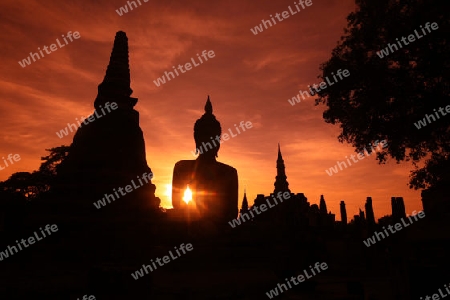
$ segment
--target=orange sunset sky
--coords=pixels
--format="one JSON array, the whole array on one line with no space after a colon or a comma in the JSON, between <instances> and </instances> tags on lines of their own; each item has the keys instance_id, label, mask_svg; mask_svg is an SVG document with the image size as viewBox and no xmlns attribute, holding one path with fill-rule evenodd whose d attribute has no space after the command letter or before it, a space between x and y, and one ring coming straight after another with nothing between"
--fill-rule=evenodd
<instances>
[{"instance_id":1,"label":"orange sunset sky","mask_svg":"<svg viewBox=\"0 0 450 300\"><path fill-rule=\"evenodd\" d=\"M223 133L242 121L251 121L254 127L223 143L217 160L238 169L240 204L245 187L251 205L258 193L268 194L273 191L276 172L277 143L280 142L291 192L305 194L311 204L318 204L321 193L325 196L328 207L340 221L339 202L345 200L349 218L358 213L358 208L364 209L366 196L373 197L375 218L391 213L390 196L404 196L406 213L421 210L420 191L410 190L407 185L411 163L390 161L385 165L378 165L373 155L330 177L325 171L355 152L351 145L338 143L339 126L325 123L322 118L325 105L314 106L313 96L292 107L287 101L310 84L319 83L320 64L328 60L346 25L346 16L355 9L354 0L312 0L313 5L255 36L249 29L261 24L261 20L294 6L294 0L171 1L149 1L121 16L115 12L127 1L60 1L6 0L0 4L0 32L2 65L0 69L0 116L2 123L0 135L0 157L18 153L23 159L0 172L0 180L5 180L15 172L36 170L48 148L70 144L74 134L59 139L55 133L77 118L91 114L98 84L103 80L116 32L123 29L128 35L132 96L139 99L135 109L140 112L140 125L144 133L147 161L153 172L157 195L162 199L162 206L170 207L170 197L166 192L171 183L173 167L178 160L195 158L191 152L195 150L193 135L194 122L200 117L208 94L211 98L215 115L221 123ZM184 65L204 50L214 50L215 57L159 87L152 82L178 64ZM17 63L45 45L49 46L69 31L78 31L81 37L24 68Z\"/></svg>"}]
</instances>

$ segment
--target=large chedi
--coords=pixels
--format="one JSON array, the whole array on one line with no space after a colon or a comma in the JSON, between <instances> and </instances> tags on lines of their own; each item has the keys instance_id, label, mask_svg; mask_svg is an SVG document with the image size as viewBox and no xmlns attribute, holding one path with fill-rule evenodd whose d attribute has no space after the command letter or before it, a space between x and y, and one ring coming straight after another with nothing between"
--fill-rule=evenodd
<instances>
[{"instance_id":1,"label":"large chedi","mask_svg":"<svg viewBox=\"0 0 450 300\"><path fill-rule=\"evenodd\" d=\"M130 74L128 58L128 40L125 32L120 31L116 33L113 49L103 82L98 87L98 94L94 103L95 110L89 122L81 125L75 134L68 157L61 165L58 171L59 177L59 190L69 197L89 204L90 200L100 199L106 194L114 194L113 191L131 184L133 179L138 188L133 187L133 191L128 193L122 192L121 198L128 198L115 201L124 203L128 206L157 209L159 205L159 199L154 196L155 187L151 182L141 185L138 180L146 173L151 175L151 170L147 164L145 150L145 144L142 131L139 125L139 114L134 108L138 99L131 97L132 91L130 87Z\"/></svg>"}]
</instances>

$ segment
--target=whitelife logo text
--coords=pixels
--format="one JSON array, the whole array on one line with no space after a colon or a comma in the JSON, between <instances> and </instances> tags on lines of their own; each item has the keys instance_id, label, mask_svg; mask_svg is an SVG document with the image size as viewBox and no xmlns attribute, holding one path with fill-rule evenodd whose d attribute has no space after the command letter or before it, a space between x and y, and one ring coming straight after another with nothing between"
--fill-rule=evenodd
<instances>
[{"instance_id":1,"label":"whitelife logo text","mask_svg":"<svg viewBox=\"0 0 450 300\"><path fill-rule=\"evenodd\" d=\"M301 10L299 6L299 4L302 8L302 10L312 5L312 0L308 0L304 1L303 0L299 0L297 5L297 2L294 2L294 4L297 9L297 11L293 10L290 5L289 7L288 5L289 11L284 11L280 14L281 13L276 13L275 16L279 22L280 22L300 12ZM263 26L264 24L265 29L268 29L267 25L273 26L272 21L275 26L277 24L273 16L271 14L270 16L272 22L269 20L265 20L263 19L261 24L250 29L251 32L255 35L259 34L257 33L262 33L264 29Z\"/></svg>"},{"instance_id":2,"label":"whitelife logo text","mask_svg":"<svg viewBox=\"0 0 450 300\"><path fill-rule=\"evenodd\" d=\"M210 137L212 144L213 142L214 147L213 147L210 142L202 142L202 145L194 151L190 151L195 157L197 153L202 154L208 150L212 150L215 146L216 148L217 146L215 142L216 140L218 144L222 144L225 140L226 141L230 139L230 137L227 133L223 133L220 137L218 134L215 138L211 137ZM253 127L252 122L248 121L244 122L245 121L241 121L239 126L245 133L245 128L249 129ZM228 130L229 134L230 132L231 137L235 137L239 134L241 133L235 123L234 125L237 132L236 136L233 133L230 127ZM206 147L209 146L209 149Z\"/></svg>"},{"instance_id":3,"label":"whitelife logo text","mask_svg":"<svg viewBox=\"0 0 450 300\"><path fill-rule=\"evenodd\" d=\"M56 40L57 43L59 47L59 49L56 44L52 44L48 47L45 45L42 50L39 46L38 48L38 52L40 53L36 53L30 52L29 56L21 61L18 62L21 67L25 69L26 66L31 64L31 59L35 62L37 57L38 60L44 56L43 50L46 54L50 54L63 47L69 43L66 39L66 38L63 33L62 37L65 43L66 44L61 44L58 37ZM76 31L72 34L71 30L67 33L67 37L72 43L73 41L72 36L74 39L78 39L81 37L78 31Z\"/></svg>"},{"instance_id":4,"label":"whitelife logo text","mask_svg":"<svg viewBox=\"0 0 450 300\"><path fill-rule=\"evenodd\" d=\"M293 107L296 103L300 103L303 98L304 101L305 99L305 94L308 98L313 96L318 92L327 88L329 86L331 86L337 83L338 81L339 80L335 77L337 76L342 80L347 77L351 75L350 74L349 70L345 69L344 69L341 74L341 69L340 69L335 73L337 73L335 76L334 72L331 73L334 80L335 81L331 82L328 77L325 77L325 81L323 81L317 85L318 84L313 84L312 87L308 85L309 89L309 92L300 90L298 95L294 97L291 98L293 99L288 99L288 101ZM300 99L301 95L302 99ZM315 91L311 90L314 89Z\"/></svg>"},{"instance_id":5,"label":"whitelife logo text","mask_svg":"<svg viewBox=\"0 0 450 300\"><path fill-rule=\"evenodd\" d=\"M178 78L179 74L180 75L177 70L178 69L181 73L185 73L190 70L192 69L192 65L195 67L199 66L204 63L203 62L203 61L199 54L197 52L197 56L200 63L198 65L193 57L192 59L191 57L192 64L189 62L185 63L184 66L185 70L183 69L183 65L178 64L178 67L173 66L174 71ZM165 71L164 75L161 77L153 81L156 86L160 88L161 85L166 83L166 77L169 82L171 80L170 76L172 76L172 79L175 79L175 74L171 71ZM213 50L211 50L206 53L206 50L204 50L201 55L205 61L208 61L208 57L210 58L214 58L215 54Z\"/></svg>"},{"instance_id":6,"label":"whitelife logo text","mask_svg":"<svg viewBox=\"0 0 450 300\"><path fill-rule=\"evenodd\" d=\"M377 51L376 54L381 58L387 56L395 51L398 51L398 48L396 44L392 44L388 43L388 47L385 48L380 51ZM416 36L418 40L419 39L423 37L416 31L418 30L414 30L414 34L410 34L407 38L410 43L414 42L416 40ZM438 24L434 21L430 26L430 22L425 23L425 27L429 33L431 32L430 27L434 30L438 30ZM402 37L401 40L405 46L409 45L409 43L407 42L405 37ZM421 24L420 27L424 36L427 35L427 34ZM396 38L397 43L400 48L402 48L402 44L400 42L398 38Z\"/></svg>"},{"instance_id":7,"label":"whitelife logo text","mask_svg":"<svg viewBox=\"0 0 450 300\"><path fill-rule=\"evenodd\" d=\"M172 250L169 251L169 255L164 256L162 259L158 257L157 257L154 262L152 258L151 261L151 265L147 265L143 264L141 269L138 270L131 274L132 277L136 280L137 280L142 277L146 275L144 274L149 274L149 269L151 273L152 272L157 269L157 264L161 267L173 260L177 259L177 258L181 257L180 250L184 254L186 254L186 249L187 251L191 251L193 250L193 246L191 243L187 243L185 246L184 243L180 245L180 249L179 250L176 246L174 247L175 251L178 255L179 256L173 255Z\"/></svg>"},{"instance_id":8,"label":"whitelife logo text","mask_svg":"<svg viewBox=\"0 0 450 300\"><path fill-rule=\"evenodd\" d=\"M106 115L106 113L102 107L102 105L99 106L102 112L102 115L99 115L97 110L94 111L94 114L85 119L84 116L81 116L79 121L77 117L76 120L78 122L78 128L77 125L73 123L67 123L67 126L63 129L58 132L56 132L56 134L60 139L69 134L69 129L71 133L79 128L81 128L82 124L87 125L93 122L97 119L101 118L101 117ZM111 105L107 101L104 108L109 112L107 113L111 112L111 109L114 110L118 108L118 106L116 102L112 102Z\"/></svg>"}]
</instances>

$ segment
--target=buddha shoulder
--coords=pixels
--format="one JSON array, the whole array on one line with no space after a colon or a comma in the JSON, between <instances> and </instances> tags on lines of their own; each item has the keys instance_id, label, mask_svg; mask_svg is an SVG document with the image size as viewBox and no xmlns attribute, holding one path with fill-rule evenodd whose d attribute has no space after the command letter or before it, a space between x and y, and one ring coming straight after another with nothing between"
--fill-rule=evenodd
<instances>
[{"instance_id":1,"label":"buddha shoulder","mask_svg":"<svg viewBox=\"0 0 450 300\"><path fill-rule=\"evenodd\" d=\"M181 160L177 162L176 163L174 167L174 169L179 168L187 168L192 167L194 166L196 161L194 160Z\"/></svg>"},{"instance_id":2,"label":"buddha shoulder","mask_svg":"<svg viewBox=\"0 0 450 300\"><path fill-rule=\"evenodd\" d=\"M236 173L237 175L237 170L235 168L223 163L219 162L217 162L217 166L221 171L229 173Z\"/></svg>"}]
</instances>

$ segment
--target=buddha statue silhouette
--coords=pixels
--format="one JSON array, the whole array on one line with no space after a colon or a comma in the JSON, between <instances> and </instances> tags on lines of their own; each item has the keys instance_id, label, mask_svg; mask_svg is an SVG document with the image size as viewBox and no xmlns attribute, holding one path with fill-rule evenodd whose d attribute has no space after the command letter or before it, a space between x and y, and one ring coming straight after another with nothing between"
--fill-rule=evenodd
<instances>
[{"instance_id":1,"label":"buddha statue silhouette","mask_svg":"<svg viewBox=\"0 0 450 300\"><path fill-rule=\"evenodd\" d=\"M200 119L197 120L194 127L194 137L197 150L196 151L199 155L196 160L181 160L175 164L173 175L172 190L172 204L175 210L191 210L201 219L206 219L221 222L226 222L237 217L238 211L238 181L237 170L230 166L216 161L217 156L220 146L221 126L212 112L212 105L209 96L205 105L205 112ZM192 193L192 200L183 199L188 186Z\"/></svg>"}]
</instances>

